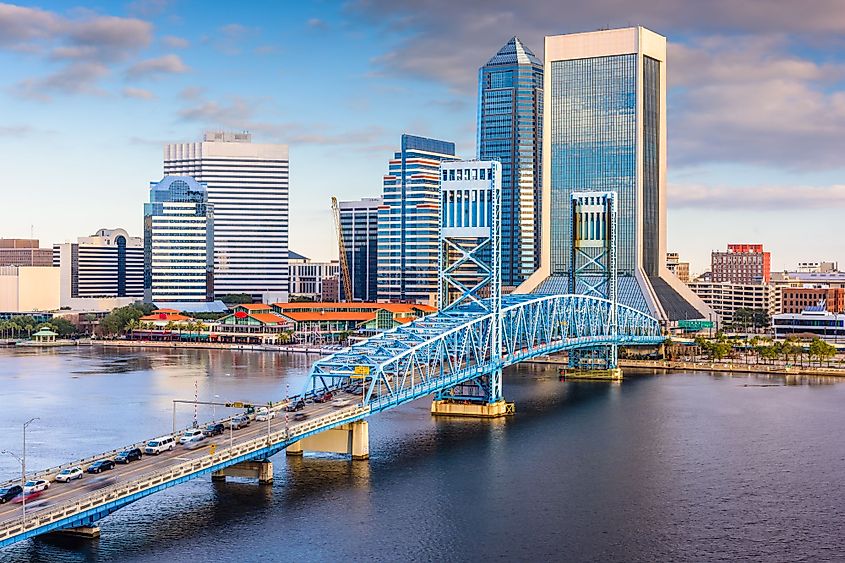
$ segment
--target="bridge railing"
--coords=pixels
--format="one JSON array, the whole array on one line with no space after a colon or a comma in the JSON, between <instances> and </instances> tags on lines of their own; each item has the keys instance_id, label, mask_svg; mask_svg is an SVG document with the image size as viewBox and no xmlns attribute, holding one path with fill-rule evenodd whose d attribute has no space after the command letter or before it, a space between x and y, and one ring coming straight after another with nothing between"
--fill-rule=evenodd
<instances>
[{"instance_id":1,"label":"bridge railing","mask_svg":"<svg viewBox=\"0 0 845 563\"><path fill-rule=\"evenodd\" d=\"M12 537L32 532L43 533L38 530L92 510L114 510L127 503L122 501L161 486L217 466L225 467L264 449L275 447L282 448L315 432L362 418L370 409L356 406L333 412L305 421L285 430L276 431L230 447L222 447L214 453L159 470L131 481L97 489L87 496L68 501L52 509L45 509L29 514L25 523L18 518L0 524L0 544ZM58 526L54 529L60 529L65 526ZM121 504L112 507L116 502Z\"/></svg>"}]
</instances>

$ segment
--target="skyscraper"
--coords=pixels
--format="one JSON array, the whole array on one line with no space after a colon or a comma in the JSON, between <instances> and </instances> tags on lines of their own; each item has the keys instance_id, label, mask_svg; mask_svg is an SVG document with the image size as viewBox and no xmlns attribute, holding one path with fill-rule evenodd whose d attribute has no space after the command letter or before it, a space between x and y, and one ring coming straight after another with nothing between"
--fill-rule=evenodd
<instances>
[{"instance_id":1,"label":"skyscraper","mask_svg":"<svg viewBox=\"0 0 845 563\"><path fill-rule=\"evenodd\" d=\"M570 196L572 192L615 191L618 211L617 251L618 293L620 302L666 320L705 318L713 311L666 269L666 39L642 27L621 29L545 37L544 89L543 218L542 256L540 269L520 287L520 291L534 291L542 293L566 293L569 272L572 231L570 221Z\"/></svg>"},{"instance_id":2,"label":"skyscraper","mask_svg":"<svg viewBox=\"0 0 845 563\"><path fill-rule=\"evenodd\" d=\"M206 186L187 176L166 176L159 182L150 183L150 201L144 205L144 300L148 302L204 302L214 299L213 267L214 245L214 227L213 206L209 204Z\"/></svg>"},{"instance_id":3,"label":"skyscraper","mask_svg":"<svg viewBox=\"0 0 845 563\"><path fill-rule=\"evenodd\" d=\"M339 202L339 210L341 227L352 281L352 295L344 297L355 301L376 302L378 293L378 210L383 204L383 198L363 198L360 200Z\"/></svg>"},{"instance_id":4,"label":"skyscraper","mask_svg":"<svg viewBox=\"0 0 845 563\"><path fill-rule=\"evenodd\" d=\"M245 293L264 303L288 301L288 267L289 161L287 145L253 143L249 133L205 132L203 142L169 144L164 147L164 175L188 175L207 185L209 203L214 206L215 218L214 248L215 294L219 296L236 293Z\"/></svg>"},{"instance_id":5,"label":"skyscraper","mask_svg":"<svg viewBox=\"0 0 845 563\"><path fill-rule=\"evenodd\" d=\"M401 140L401 148L389 162L389 169L383 180L383 206L379 209L378 222L378 298L382 301L434 303L438 289L438 260L440 208L439 165L442 160L455 160L455 144L450 142L403 134Z\"/></svg>"},{"instance_id":6,"label":"skyscraper","mask_svg":"<svg viewBox=\"0 0 845 563\"><path fill-rule=\"evenodd\" d=\"M100 229L94 235L87 237L79 237L75 243L53 244L53 266L61 268L61 306L73 306L77 303L85 303L84 298L143 298L144 262L144 252L143 239L139 237L132 237L123 229Z\"/></svg>"},{"instance_id":7,"label":"skyscraper","mask_svg":"<svg viewBox=\"0 0 845 563\"><path fill-rule=\"evenodd\" d=\"M504 286L517 286L537 269L540 261L541 157L543 101L543 64L517 37L513 37L479 71L477 142L478 158L482 160L498 160L502 165L502 282Z\"/></svg>"}]
</instances>

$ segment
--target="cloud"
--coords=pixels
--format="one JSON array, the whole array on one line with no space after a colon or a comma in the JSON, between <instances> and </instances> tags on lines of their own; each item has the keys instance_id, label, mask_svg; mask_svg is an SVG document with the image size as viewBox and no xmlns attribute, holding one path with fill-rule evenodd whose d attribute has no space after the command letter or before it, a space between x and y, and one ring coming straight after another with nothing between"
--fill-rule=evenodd
<instances>
[{"instance_id":1,"label":"cloud","mask_svg":"<svg viewBox=\"0 0 845 563\"><path fill-rule=\"evenodd\" d=\"M26 79L20 82L15 89L17 95L26 99L42 101L50 101L55 94L68 94L77 95L81 94L100 95L107 94L98 85L100 79L107 75L109 71L105 65L93 62L75 62L49 75L42 77Z\"/></svg>"},{"instance_id":2,"label":"cloud","mask_svg":"<svg viewBox=\"0 0 845 563\"><path fill-rule=\"evenodd\" d=\"M712 186L692 184L678 184L670 183L668 187L668 199L671 208L688 208L714 210L776 211L845 208L845 184L825 186L772 186L740 187Z\"/></svg>"},{"instance_id":3,"label":"cloud","mask_svg":"<svg viewBox=\"0 0 845 563\"><path fill-rule=\"evenodd\" d=\"M125 87L122 91L123 95L127 97L146 100L151 100L156 98L156 95L151 91L139 88L129 87Z\"/></svg>"},{"instance_id":4,"label":"cloud","mask_svg":"<svg viewBox=\"0 0 845 563\"><path fill-rule=\"evenodd\" d=\"M175 36L164 36L161 41L164 45L170 48L179 49L186 48L191 44L188 40L184 38Z\"/></svg>"},{"instance_id":5,"label":"cloud","mask_svg":"<svg viewBox=\"0 0 845 563\"><path fill-rule=\"evenodd\" d=\"M154 78L162 74L175 74L184 73L189 70L180 57L174 54L169 54L157 58L140 61L129 67L126 72L128 78L133 79L150 78Z\"/></svg>"}]
</instances>

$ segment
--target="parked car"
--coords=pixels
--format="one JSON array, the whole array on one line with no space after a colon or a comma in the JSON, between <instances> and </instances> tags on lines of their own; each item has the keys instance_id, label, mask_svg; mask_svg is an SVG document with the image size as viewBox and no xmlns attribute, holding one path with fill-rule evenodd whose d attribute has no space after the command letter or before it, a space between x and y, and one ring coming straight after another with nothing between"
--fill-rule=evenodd
<instances>
[{"instance_id":1,"label":"parked car","mask_svg":"<svg viewBox=\"0 0 845 563\"><path fill-rule=\"evenodd\" d=\"M165 451L173 450L175 443L173 436L165 436L149 441L144 448L144 453L148 455L157 455Z\"/></svg>"},{"instance_id":2,"label":"parked car","mask_svg":"<svg viewBox=\"0 0 845 563\"><path fill-rule=\"evenodd\" d=\"M114 461L117 463L126 464L130 463L131 461L140 460L142 457L142 453L140 448L134 448L123 451L116 456Z\"/></svg>"},{"instance_id":3,"label":"parked car","mask_svg":"<svg viewBox=\"0 0 845 563\"><path fill-rule=\"evenodd\" d=\"M221 423L214 423L208 425L203 431L206 437L210 437L221 434L225 431L225 426Z\"/></svg>"},{"instance_id":4,"label":"parked car","mask_svg":"<svg viewBox=\"0 0 845 563\"><path fill-rule=\"evenodd\" d=\"M349 406L352 402L348 399L336 399L331 402L331 406L334 408L341 408Z\"/></svg>"},{"instance_id":5,"label":"parked car","mask_svg":"<svg viewBox=\"0 0 845 563\"><path fill-rule=\"evenodd\" d=\"M102 471L114 469L115 465L114 461L110 459L102 459L95 462L87 468L87 472L92 474L101 473Z\"/></svg>"},{"instance_id":6,"label":"parked car","mask_svg":"<svg viewBox=\"0 0 845 563\"><path fill-rule=\"evenodd\" d=\"M304 420L308 417L307 413L302 412L298 412L294 415L293 420L296 421L300 421Z\"/></svg>"},{"instance_id":7,"label":"parked car","mask_svg":"<svg viewBox=\"0 0 845 563\"><path fill-rule=\"evenodd\" d=\"M30 480L25 483L24 488L24 493L37 492L41 492L49 488L49 481L42 479L35 480Z\"/></svg>"},{"instance_id":8,"label":"parked car","mask_svg":"<svg viewBox=\"0 0 845 563\"><path fill-rule=\"evenodd\" d=\"M62 470L55 478L55 482L68 482L75 479L81 479L83 476L83 472L81 468L77 466L78 467L73 467Z\"/></svg>"},{"instance_id":9,"label":"parked car","mask_svg":"<svg viewBox=\"0 0 845 563\"><path fill-rule=\"evenodd\" d=\"M250 425L250 420L248 416L244 414L234 416L229 419L229 424L232 429L239 429Z\"/></svg>"},{"instance_id":10,"label":"parked car","mask_svg":"<svg viewBox=\"0 0 845 563\"><path fill-rule=\"evenodd\" d=\"M257 413L255 419L257 421L261 421L265 422L276 417L276 410L270 410L266 407L261 407L255 412Z\"/></svg>"},{"instance_id":11,"label":"parked car","mask_svg":"<svg viewBox=\"0 0 845 563\"><path fill-rule=\"evenodd\" d=\"M18 496L22 493L23 489L20 485L13 485L5 488L0 488L0 504L4 504L12 500Z\"/></svg>"},{"instance_id":12,"label":"parked car","mask_svg":"<svg viewBox=\"0 0 845 563\"><path fill-rule=\"evenodd\" d=\"M179 443L183 445L192 444L204 440L205 436L202 430L198 428L186 430L180 438Z\"/></svg>"},{"instance_id":13,"label":"parked car","mask_svg":"<svg viewBox=\"0 0 845 563\"><path fill-rule=\"evenodd\" d=\"M285 411L290 412L294 412L305 408L305 401L301 399L290 403L285 407Z\"/></svg>"}]
</instances>

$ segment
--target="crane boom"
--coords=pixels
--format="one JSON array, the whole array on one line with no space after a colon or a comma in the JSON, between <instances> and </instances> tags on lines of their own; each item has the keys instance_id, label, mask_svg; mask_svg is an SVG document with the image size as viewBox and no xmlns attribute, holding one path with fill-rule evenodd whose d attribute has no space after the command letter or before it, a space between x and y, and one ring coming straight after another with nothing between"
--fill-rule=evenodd
<instances>
[{"instance_id":1,"label":"crane boom","mask_svg":"<svg viewBox=\"0 0 845 563\"><path fill-rule=\"evenodd\" d=\"M354 297L350 274L340 219L338 201L336 197L332 196L331 201L335 227L338 242L339 254L339 260L341 272L342 290L345 293L346 301L353 301Z\"/></svg>"}]
</instances>

